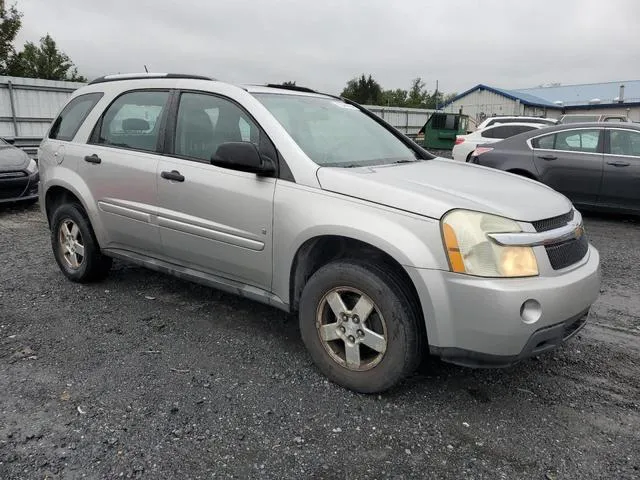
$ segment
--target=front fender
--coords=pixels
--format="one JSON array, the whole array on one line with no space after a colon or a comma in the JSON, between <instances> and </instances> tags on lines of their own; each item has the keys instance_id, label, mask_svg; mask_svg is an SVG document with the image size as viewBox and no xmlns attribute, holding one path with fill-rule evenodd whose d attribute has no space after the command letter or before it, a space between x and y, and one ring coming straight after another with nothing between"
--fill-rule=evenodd
<instances>
[{"instance_id":1,"label":"front fender","mask_svg":"<svg viewBox=\"0 0 640 480\"><path fill-rule=\"evenodd\" d=\"M287 182L278 182L274 199L274 257L273 290L285 303L289 303L290 272L297 252L304 243L311 239L322 236L340 236L360 241L373 246L385 252L405 267L449 270L441 238L439 221L349 197Z\"/></svg>"}]
</instances>

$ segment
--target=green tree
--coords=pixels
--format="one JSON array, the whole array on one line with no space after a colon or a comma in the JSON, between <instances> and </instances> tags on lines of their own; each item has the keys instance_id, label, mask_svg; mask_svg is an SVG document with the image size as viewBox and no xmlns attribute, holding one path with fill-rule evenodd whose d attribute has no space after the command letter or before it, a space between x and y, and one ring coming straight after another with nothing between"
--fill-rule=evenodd
<instances>
[{"instance_id":1,"label":"green tree","mask_svg":"<svg viewBox=\"0 0 640 480\"><path fill-rule=\"evenodd\" d=\"M377 105L381 103L383 99L382 93L382 88L378 82L373 79L370 74L367 78L364 73L361 76L348 81L347 85L340 95L343 97L349 99L361 104Z\"/></svg>"},{"instance_id":2,"label":"green tree","mask_svg":"<svg viewBox=\"0 0 640 480\"><path fill-rule=\"evenodd\" d=\"M406 104L407 107L416 108L427 108L430 100L430 95L426 88L424 81L420 77L416 77L412 82L411 87L408 93L408 98Z\"/></svg>"},{"instance_id":3,"label":"green tree","mask_svg":"<svg viewBox=\"0 0 640 480\"><path fill-rule=\"evenodd\" d=\"M8 75L7 69L8 65L15 53L13 46L13 42L17 34L21 27L21 21L22 15L17 9L15 5L8 6L5 0L0 0L0 75Z\"/></svg>"},{"instance_id":4,"label":"green tree","mask_svg":"<svg viewBox=\"0 0 640 480\"><path fill-rule=\"evenodd\" d=\"M41 38L39 46L31 42L26 43L23 50L10 59L8 67L9 75L33 78L38 78L50 80L65 80L81 82L87 82L86 78L78 74L78 71L68 55L58 49L56 43L48 33L46 36Z\"/></svg>"},{"instance_id":5,"label":"green tree","mask_svg":"<svg viewBox=\"0 0 640 480\"><path fill-rule=\"evenodd\" d=\"M382 105L385 106L401 107L405 107L407 102L408 94L407 90L401 89L394 90L387 90L383 91L382 96Z\"/></svg>"}]
</instances>

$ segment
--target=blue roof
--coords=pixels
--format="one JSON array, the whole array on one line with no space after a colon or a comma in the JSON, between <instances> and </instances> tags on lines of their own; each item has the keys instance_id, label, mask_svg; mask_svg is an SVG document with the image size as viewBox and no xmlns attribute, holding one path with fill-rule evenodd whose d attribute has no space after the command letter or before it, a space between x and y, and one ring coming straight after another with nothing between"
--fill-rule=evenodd
<instances>
[{"instance_id":1,"label":"blue roof","mask_svg":"<svg viewBox=\"0 0 640 480\"><path fill-rule=\"evenodd\" d=\"M616 99L619 95L620 86L624 84L624 104L640 104L640 79L631 81L623 81L575 85L564 85L553 87L539 87L523 89L510 90L479 84L455 97L449 102L445 106L477 90L487 90L514 100L519 100L522 104L535 107L558 108L565 106L587 106L592 99L600 99L600 104L605 105L618 104ZM559 100L563 105L556 104Z\"/></svg>"},{"instance_id":2,"label":"blue roof","mask_svg":"<svg viewBox=\"0 0 640 480\"><path fill-rule=\"evenodd\" d=\"M573 106L588 105L591 100L598 99L604 104L616 103L620 92L620 86L624 84L624 103L635 103L640 102L640 80L633 80L631 81L621 81L600 83L573 85L564 85L553 87L542 87L522 89L516 90L521 94L531 95L552 103L558 101L562 101L565 106Z\"/></svg>"}]
</instances>

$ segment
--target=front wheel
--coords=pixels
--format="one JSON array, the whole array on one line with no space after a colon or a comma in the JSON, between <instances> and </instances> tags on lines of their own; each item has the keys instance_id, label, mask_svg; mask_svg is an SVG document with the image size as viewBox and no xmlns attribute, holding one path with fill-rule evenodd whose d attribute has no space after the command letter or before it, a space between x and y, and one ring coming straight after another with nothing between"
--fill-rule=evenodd
<instances>
[{"instance_id":1,"label":"front wheel","mask_svg":"<svg viewBox=\"0 0 640 480\"><path fill-rule=\"evenodd\" d=\"M321 268L310 278L302 293L300 304L300 327L302 338L312 358L320 370L332 381L347 388L364 393L375 393L389 389L415 370L420 359L422 338L417 311L406 291L406 287L396 276L378 267L353 261L335 261Z\"/></svg>"}]
</instances>

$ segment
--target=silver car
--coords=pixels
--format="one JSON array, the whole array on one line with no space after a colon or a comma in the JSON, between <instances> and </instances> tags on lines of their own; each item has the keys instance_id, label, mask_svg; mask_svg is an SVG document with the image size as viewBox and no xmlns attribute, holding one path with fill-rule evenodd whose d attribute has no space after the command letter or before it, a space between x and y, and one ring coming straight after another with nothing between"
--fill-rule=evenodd
<instances>
[{"instance_id":1,"label":"silver car","mask_svg":"<svg viewBox=\"0 0 640 480\"><path fill-rule=\"evenodd\" d=\"M215 287L298 314L302 339L318 368L334 382L359 392L381 392L412 372L425 352L465 366L507 366L554 348L582 328L600 287L599 254L585 236L581 216L566 197L535 181L475 165L436 158L365 109L352 102L299 87L269 86L236 86L205 78L185 75L145 74L102 77L74 93L40 146L41 205L51 227L53 254L63 273L72 281L87 282L105 277L114 257Z\"/></svg>"}]
</instances>

